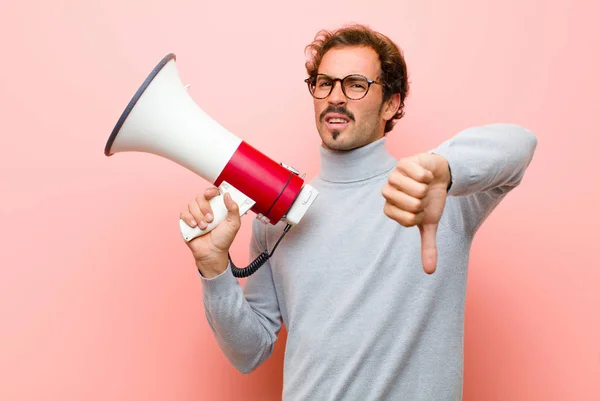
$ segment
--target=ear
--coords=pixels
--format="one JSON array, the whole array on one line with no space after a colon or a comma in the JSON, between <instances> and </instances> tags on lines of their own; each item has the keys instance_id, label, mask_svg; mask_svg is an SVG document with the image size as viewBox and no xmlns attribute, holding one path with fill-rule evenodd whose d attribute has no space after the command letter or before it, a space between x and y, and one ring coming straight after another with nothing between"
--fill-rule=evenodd
<instances>
[{"instance_id":1,"label":"ear","mask_svg":"<svg viewBox=\"0 0 600 401\"><path fill-rule=\"evenodd\" d=\"M400 106L400 93L395 93L387 100L383 106L382 118L387 121L391 119L397 112Z\"/></svg>"}]
</instances>

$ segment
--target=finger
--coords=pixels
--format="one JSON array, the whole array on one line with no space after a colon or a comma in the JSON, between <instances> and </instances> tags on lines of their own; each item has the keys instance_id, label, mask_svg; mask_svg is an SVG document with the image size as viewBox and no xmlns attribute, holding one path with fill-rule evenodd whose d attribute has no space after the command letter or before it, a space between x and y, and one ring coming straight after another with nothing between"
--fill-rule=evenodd
<instances>
[{"instance_id":1,"label":"finger","mask_svg":"<svg viewBox=\"0 0 600 401\"><path fill-rule=\"evenodd\" d=\"M201 229L205 229L207 227L207 223L205 220L204 214L201 209L200 203L206 202L208 201L204 200L198 198L203 198L199 196L194 200L190 202L188 206L188 210L198 225ZM206 211L206 206L205 209Z\"/></svg>"},{"instance_id":2,"label":"finger","mask_svg":"<svg viewBox=\"0 0 600 401\"><path fill-rule=\"evenodd\" d=\"M195 228L197 224L196 221L189 211L186 210L181 212L180 217L187 225L193 228L194 226Z\"/></svg>"},{"instance_id":3,"label":"finger","mask_svg":"<svg viewBox=\"0 0 600 401\"><path fill-rule=\"evenodd\" d=\"M397 169L407 176L418 182L423 183L428 183L432 181L434 177L432 172L428 170L418 163L416 162L414 158L406 158L400 160L397 165Z\"/></svg>"},{"instance_id":4,"label":"finger","mask_svg":"<svg viewBox=\"0 0 600 401\"><path fill-rule=\"evenodd\" d=\"M218 188L214 187L210 187L205 190L204 195L207 200L209 200L214 197L220 194Z\"/></svg>"},{"instance_id":5,"label":"finger","mask_svg":"<svg viewBox=\"0 0 600 401\"><path fill-rule=\"evenodd\" d=\"M401 172L397 170L389 175L388 180L388 184L392 187L413 197L418 199L422 199L426 196L428 188L427 184L419 182L401 173Z\"/></svg>"},{"instance_id":6,"label":"finger","mask_svg":"<svg viewBox=\"0 0 600 401\"><path fill-rule=\"evenodd\" d=\"M423 268L426 273L430 274L434 273L436 269L437 259L437 249L436 240L437 228L437 224L427 224L419 227L421 235L421 248L422 260Z\"/></svg>"},{"instance_id":7,"label":"finger","mask_svg":"<svg viewBox=\"0 0 600 401\"><path fill-rule=\"evenodd\" d=\"M386 202L384 206L384 214L393 220L406 227L411 227L420 224L423 220L424 212L414 213L409 212L401 209L395 206L388 202Z\"/></svg>"},{"instance_id":8,"label":"finger","mask_svg":"<svg viewBox=\"0 0 600 401\"><path fill-rule=\"evenodd\" d=\"M419 199L409 195L387 184L383 187L382 194L386 200L388 202L400 209L413 213L418 213L424 210L424 203L422 199Z\"/></svg>"},{"instance_id":9,"label":"finger","mask_svg":"<svg viewBox=\"0 0 600 401\"><path fill-rule=\"evenodd\" d=\"M216 187L212 187L205 190L203 196L197 196L196 201L197 201L201 211L204 216L204 220L209 223L213 221L214 217L213 211L210 202L211 199L219 195L219 191Z\"/></svg>"},{"instance_id":10,"label":"finger","mask_svg":"<svg viewBox=\"0 0 600 401\"><path fill-rule=\"evenodd\" d=\"M210 199L214 198L214 197L219 195L219 190L215 187L211 187L206 189L202 195L198 195L195 200L202 215L200 219L208 223L212 222L214 218L213 210L210 204ZM198 224L201 224L201 221L198 221ZM206 227L200 227L203 229Z\"/></svg>"}]
</instances>

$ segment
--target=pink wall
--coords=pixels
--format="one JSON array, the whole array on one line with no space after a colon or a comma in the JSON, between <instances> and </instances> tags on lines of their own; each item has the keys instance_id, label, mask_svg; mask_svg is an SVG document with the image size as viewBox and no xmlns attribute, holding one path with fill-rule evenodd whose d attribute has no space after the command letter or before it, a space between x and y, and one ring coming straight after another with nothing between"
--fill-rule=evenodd
<instances>
[{"instance_id":1,"label":"pink wall","mask_svg":"<svg viewBox=\"0 0 600 401\"><path fill-rule=\"evenodd\" d=\"M558 401L597 401L600 397L600 274L596 233L600 200L599 138L600 126L600 43L598 2L512 0L498 1L304 1L285 6L280 3L169 1L120 1L89 2L36 0L0 4L1 63L0 68L0 174L2 186L0 256L0 400L42 400L277 400L281 391L283 343L279 343L276 355L255 373L244 377L229 366L217 347L203 314L200 285L188 250L178 236L178 212L207 183L167 160L138 153L105 158L102 148L118 116L147 73L168 51L177 53L179 71L199 105L223 125L278 161L285 161L313 177L318 168L316 131L313 126L311 101L303 83L304 48L318 29L352 21L364 22L388 34L404 48L412 75L412 91L406 116L391 135L388 146L397 157L430 148L464 127L501 120L523 124L538 134L539 148L522 186L507 198L483 227L474 245L469 280L466 319L465 400ZM247 216L233 256L244 263L251 217ZM267 74L262 87L246 83Z\"/></svg>"}]
</instances>

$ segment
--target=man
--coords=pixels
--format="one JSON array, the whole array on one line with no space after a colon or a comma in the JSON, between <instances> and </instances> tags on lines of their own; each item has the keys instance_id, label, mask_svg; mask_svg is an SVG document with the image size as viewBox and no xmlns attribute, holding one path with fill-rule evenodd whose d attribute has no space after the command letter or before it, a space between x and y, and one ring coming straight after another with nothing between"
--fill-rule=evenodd
<instances>
[{"instance_id":1,"label":"man","mask_svg":"<svg viewBox=\"0 0 600 401\"><path fill-rule=\"evenodd\" d=\"M312 56L307 63L308 85L314 101L316 127L322 140L321 171L311 183L320 194L299 225L291 230L268 262L241 287L231 273L227 253L240 225L237 205L226 195L228 217L214 231L189 243L202 278L206 316L225 355L239 371L249 373L270 356L283 320L288 332L284 369L283 400L418 400L437 401L462 399L464 302L469 250L475 232L504 196L520 182L538 144L532 133L517 126L498 124L464 130L434 150L397 161L385 151L385 136L401 116L408 91L406 65L399 49L390 39L363 26L350 26L334 32L320 32L309 47ZM181 216L189 225L199 224L203 228L212 220L208 200L218 193L213 187L197 198ZM251 244L251 258L273 247L283 228L264 225L254 220Z\"/></svg>"}]
</instances>

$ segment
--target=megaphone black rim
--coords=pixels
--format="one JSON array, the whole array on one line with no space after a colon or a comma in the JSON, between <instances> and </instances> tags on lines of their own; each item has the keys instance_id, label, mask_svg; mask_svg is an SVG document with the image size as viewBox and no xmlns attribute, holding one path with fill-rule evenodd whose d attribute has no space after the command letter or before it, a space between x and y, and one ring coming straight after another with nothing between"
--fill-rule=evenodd
<instances>
[{"instance_id":1,"label":"megaphone black rim","mask_svg":"<svg viewBox=\"0 0 600 401\"><path fill-rule=\"evenodd\" d=\"M176 59L176 55L174 53L170 53L163 58L151 72L132 98L117 122L106 144L104 152L106 156L112 156L111 149L112 145L118 134L121 128L135 105L153 80L168 62Z\"/></svg>"}]
</instances>

